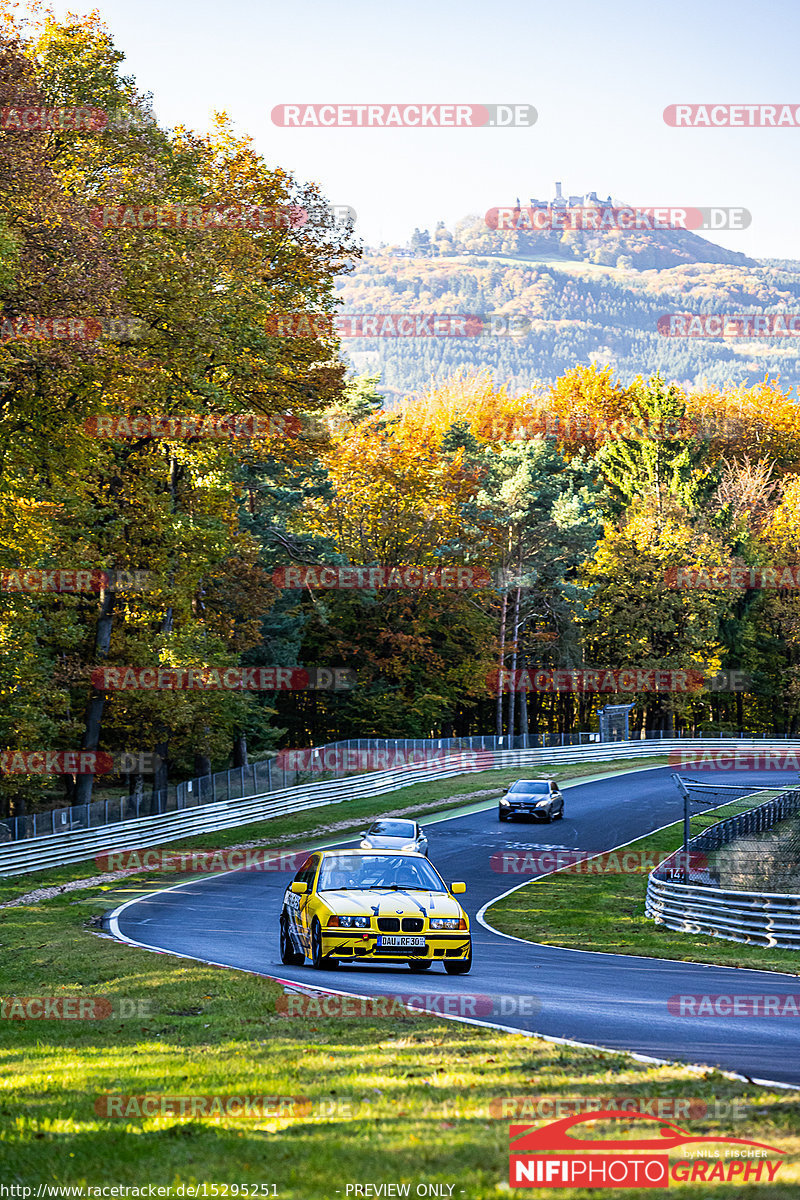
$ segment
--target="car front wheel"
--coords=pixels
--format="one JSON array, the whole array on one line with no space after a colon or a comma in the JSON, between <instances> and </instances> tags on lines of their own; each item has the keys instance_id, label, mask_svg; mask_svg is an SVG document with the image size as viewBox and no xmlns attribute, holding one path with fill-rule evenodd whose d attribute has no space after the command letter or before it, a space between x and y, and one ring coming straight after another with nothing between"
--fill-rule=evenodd
<instances>
[{"instance_id":1,"label":"car front wheel","mask_svg":"<svg viewBox=\"0 0 800 1200\"><path fill-rule=\"evenodd\" d=\"M498 815L499 821L503 822L508 821L510 815L502 810L498 810Z\"/></svg>"},{"instance_id":2,"label":"car front wheel","mask_svg":"<svg viewBox=\"0 0 800 1200\"><path fill-rule=\"evenodd\" d=\"M324 955L322 949L322 935L320 923L316 917L312 923L311 936L311 956L312 966L316 969L330 969L338 966L338 960L329 956Z\"/></svg>"},{"instance_id":3,"label":"car front wheel","mask_svg":"<svg viewBox=\"0 0 800 1200\"><path fill-rule=\"evenodd\" d=\"M305 958L304 954L295 951L289 930L287 916L282 916L280 923L280 952L281 960L284 965L298 966L303 964Z\"/></svg>"}]
</instances>

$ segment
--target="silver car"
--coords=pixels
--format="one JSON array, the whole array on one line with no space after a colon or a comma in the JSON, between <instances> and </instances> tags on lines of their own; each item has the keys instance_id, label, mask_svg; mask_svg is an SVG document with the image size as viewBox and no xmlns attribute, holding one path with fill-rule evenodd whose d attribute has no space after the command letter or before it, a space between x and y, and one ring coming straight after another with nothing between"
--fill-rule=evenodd
<instances>
[{"instance_id":1,"label":"silver car","mask_svg":"<svg viewBox=\"0 0 800 1200\"><path fill-rule=\"evenodd\" d=\"M424 830L414 821L391 818L375 820L371 826L361 833L361 849L386 849L420 853L428 857L428 842Z\"/></svg>"},{"instance_id":2,"label":"silver car","mask_svg":"<svg viewBox=\"0 0 800 1200\"><path fill-rule=\"evenodd\" d=\"M536 820L549 822L556 818L564 818L564 798L556 782L549 779L536 780L520 780L513 784L499 801L498 816L501 822L510 820L515 816L526 816Z\"/></svg>"}]
</instances>

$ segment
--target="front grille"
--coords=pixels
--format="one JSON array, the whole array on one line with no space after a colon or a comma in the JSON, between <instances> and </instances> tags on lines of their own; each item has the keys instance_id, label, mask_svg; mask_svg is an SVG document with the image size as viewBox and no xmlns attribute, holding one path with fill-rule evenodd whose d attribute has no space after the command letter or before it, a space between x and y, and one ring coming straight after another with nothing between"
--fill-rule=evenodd
<instances>
[{"instance_id":1,"label":"front grille","mask_svg":"<svg viewBox=\"0 0 800 1200\"><path fill-rule=\"evenodd\" d=\"M402 928L403 932L412 933L418 933L422 931L424 922L422 918L413 917L411 918L403 918L402 923Z\"/></svg>"},{"instance_id":2,"label":"front grille","mask_svg":"<svg viewBox=\"0 0 800 1200\"><path fill-rule=\"evenodd\" d=\"M378 929L382 932L400 932L400 920L397 918L385 918L378 918L377 921Z\"/></svg>"}]
</instances>

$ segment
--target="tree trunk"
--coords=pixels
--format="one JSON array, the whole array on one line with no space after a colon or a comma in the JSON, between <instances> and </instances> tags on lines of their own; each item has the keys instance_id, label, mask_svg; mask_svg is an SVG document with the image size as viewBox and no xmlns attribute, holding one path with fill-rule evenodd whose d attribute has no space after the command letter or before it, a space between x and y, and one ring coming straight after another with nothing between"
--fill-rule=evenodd
<instances>
[{"instance_id":1,"label":"tree trunk","mask_svg":"<svg viewBox=\"0 0 800 1200\"><path fill-rule=\"evenodd\" d=\"M513 748L514 744L515 725L516 687L515 677L517 669L518 653L518 642L520 623L519 615L520 607L521 587L517 586L514 603L513 634L511 669L512 682L509 697L508 730L511 737L510 747Z\"/></svg>"},{"instance_id":2,"label":"tree trunk","mask_svg":"<svg viewBox=\"0 0 800 1200\"><path fill-rule=\"evenodd\" d=\"M507 592L503 591L500 624L500 650L499 659L498 692L496 708L496 735L501 738L503 732L503 699L502 674L505 664L505 650L507 607Z\"/></svg>"},{"instance_id":3,"label":"tree trunk","mask_svg":"<svg viewBox=\"0 0 800 1200\"><path fill-rule=\"evenodd\" d=\"M95 661L99 662L108 657L113 623L113 616L116 594L112 589L101 591L100 608L95 638ZM105 693L92 685L86 713L85 728L81 749L94 751L98 748L105 702ZM78 805L91 803L94 775L77 775L74 798L74 803Z\"/></svg>"},{"instance_id":4,"label":"tree trunk","mask_svg":"<svg viewBox=\"0 0 800 1200\"><path fill-rule=\"evenodd\" d=\"M208 755L197 751L194 756L194 763L193 768L195 776L200 777L205 777L211 774L211 761Z\"/></svg>"},{"instance_id":5,"label":"tree trunk","mask_svg":"<svg viewBox=\"0 0 800 1200\"><path fill-rule=\"evenodd\" d=\"M248 755L246 734L240 731L235 738L233 746L233 768L248 767Z\"/></svg>"},{"instance_id":6,"label":"tree trunk","mask_svg":"<svg viewBox=\"0 0 800 1200\"><path fill-rule=\"evenodd\" d=\"M520 693L519 720L519 732L523 739L523 748L527 748L528 744L529 727L527 691L523 690ZM521 646L520 653L520 665L523 672L527 669L527 656L525 648Z\"/></svg>"}]
</instances>

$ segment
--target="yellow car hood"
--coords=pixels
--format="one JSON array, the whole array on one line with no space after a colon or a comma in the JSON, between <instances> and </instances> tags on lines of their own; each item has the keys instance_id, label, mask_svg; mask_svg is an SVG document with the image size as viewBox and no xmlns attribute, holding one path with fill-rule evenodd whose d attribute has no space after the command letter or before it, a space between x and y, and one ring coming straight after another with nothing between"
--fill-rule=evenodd
<instances>
[{"instance_id":1,"label":"yellow car hood","mask_svg":"<svg viewBox=\"0 0 800 1200\"><path fill-rule=\"evenodd\" d=\"M377 907L377 917L392 917L423 916L422 907L428 916L447 917L459 917L465 914L456 900L444 892L362 891L344 889L318 892L318 899L334 913L348 915L373 915Z\"/></svg>"}]
</instances>

